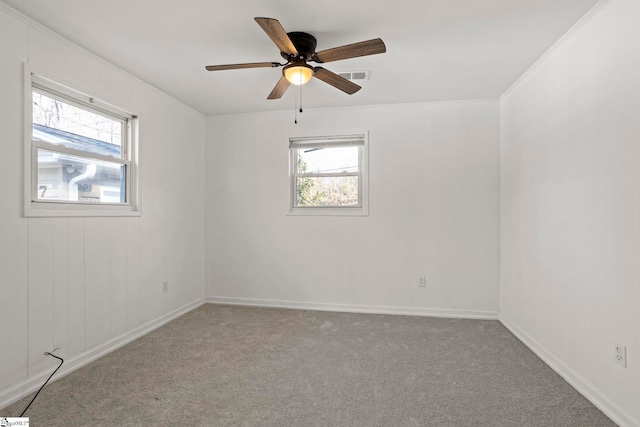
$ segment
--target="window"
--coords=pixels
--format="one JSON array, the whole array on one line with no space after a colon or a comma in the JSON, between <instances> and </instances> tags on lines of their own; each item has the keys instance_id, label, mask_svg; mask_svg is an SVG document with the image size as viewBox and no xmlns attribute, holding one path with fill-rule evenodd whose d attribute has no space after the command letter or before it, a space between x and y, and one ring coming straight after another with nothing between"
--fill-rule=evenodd
<instances>
[{"instance_id":1,"label":"window","mask_svg":"<svg viewBox=\"0 0 640 427\"><path fill-rule=\"evenodd\" d=\"M291 184L290 213L306 215L368 215L367 134L362 134L321 137L302 137L290 138L289 146L290 152L290 172Z\"/></svg>"},{"instance_id":2,"label":"window","mask_svg":"<svg viewBox=\"0 0 640 427\"><path fill-rule=\"evenodd\" d=\"M106 103L34 74L29 73L31 83L27 95L29 110L28 137L25 164L25 216L96 216L139 215L137 195L137 165L135 139L136 117Z\"/></svg>"}]
</instances>

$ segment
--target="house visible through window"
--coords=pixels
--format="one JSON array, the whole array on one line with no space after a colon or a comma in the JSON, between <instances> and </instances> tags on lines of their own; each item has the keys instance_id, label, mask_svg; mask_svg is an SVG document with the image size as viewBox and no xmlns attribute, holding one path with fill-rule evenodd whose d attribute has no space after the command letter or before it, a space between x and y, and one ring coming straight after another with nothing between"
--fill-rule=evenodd
<instances>
[{"instance_id":1,"label":"house visible through window","mask_svg":"<svg viewBox=\"0 0 640 427\"><path fill-rule=\"evenodd\" d=\"M132 125L135 117L109 105L56 84L33 76L31 91L32 118L30 172L28 176L30 183L29 201L26 212L32 215L46 214L57 215L65 209L72 215L80 214L83 209L89 209L92 215L126 213L135 212L135 165L134 148L135 136Z\"/></svg>"},{"instance_id":2,"label":"house visible through window","mask_svg":"<svg viewBox=\"0 0 640 427\"><path fill-rule=\"evenodd\" d=\"M292 138L289 143L291 158L291 203L290 210L295 213L310 214L353 214L360 215L367 214L367 149L366 134L341 136Z\"/></svg>"}]
</instances>

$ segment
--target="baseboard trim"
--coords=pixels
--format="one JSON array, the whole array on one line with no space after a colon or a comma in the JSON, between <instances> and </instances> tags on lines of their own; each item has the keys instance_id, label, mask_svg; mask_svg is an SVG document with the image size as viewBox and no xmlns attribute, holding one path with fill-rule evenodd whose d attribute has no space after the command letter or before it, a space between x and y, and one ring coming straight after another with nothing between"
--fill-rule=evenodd
<instances>
[{"instance_id":1,"label":"baseboard trim","mask_svg":"<svg viewBox=\"0 0 640 427\"><path fill-rule=\"evenodd\" d=\"M376 314L402 315L432 317L457 318L488 320L499 320L499 312L477 310L449 309L396 306L381 306L327 303L264 299L225 297L214 297L205 298L207 303L223 305L234 305L308 310Z\"/></svg>"},{"instance_id":2,"label":"baseboard trim","mask_svg":"<svg viewBox=\"0 0 640 427\"><path fill-rule=\"evenodd\" d=\"M147 334L180 316L206 303L205 298L200 298L158 318L140 326L91 349L81 354L65 360L65 362L52 380L53 382L82 367L119 348ZM0 393L0 408L4 408L35 391L40 387L51 373L51 371L47 371L33 376L5 390ZM1 414L4 416L9 416L9 414ZM55 368L55 362L52 366Z\"/></svg>"},{"instance_id":3,"label":"baseboard trim","mask_svg":"<svg viewBox=\"0 0 640 427\"><path fill-rule=\"evenodd\" d=\"M640 426L640 420L635 419L609 400L587 381L573 371L548 351L539 343L504 315L500 315L499 319L502 324L541 359L580 393L605 414L621 427L629 427Z\"/></svg>"}]
</instances>

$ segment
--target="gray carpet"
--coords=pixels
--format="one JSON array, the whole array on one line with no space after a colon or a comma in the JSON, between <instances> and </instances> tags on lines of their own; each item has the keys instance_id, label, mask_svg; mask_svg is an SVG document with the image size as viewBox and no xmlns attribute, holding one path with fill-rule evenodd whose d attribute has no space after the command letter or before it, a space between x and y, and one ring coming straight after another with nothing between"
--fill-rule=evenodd
<instances>
[{"instance_id":1,"label":"gray carpet","mask_svg":"<svg viewBox=\"0 0 640 427\"><path fill-rule=\"evenodd\" d=\"M468 320L306 311L210 305L206 304L128 345L47 386L27 412L31 426L444 426L616 426L611 421L531 352L497 321ZM30 396L0 411L1 416L18 416L30 400Z\"/></svg>"}]
</instances>

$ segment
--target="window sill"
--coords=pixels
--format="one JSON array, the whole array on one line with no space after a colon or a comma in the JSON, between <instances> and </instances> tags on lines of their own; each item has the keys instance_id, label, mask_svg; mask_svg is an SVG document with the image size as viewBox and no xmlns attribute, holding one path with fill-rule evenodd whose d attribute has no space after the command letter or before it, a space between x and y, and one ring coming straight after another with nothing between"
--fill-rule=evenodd
<instances>
[{"instance_id":1,"label":"window sill","mask_svg":"<svg viewBox=\"0 0 640 427\"><path fill-rule=\"evenodd\" d=\"M362 207L352 208L319 207L308 207L304 208L293 208L288 211L287 216L368 216L369 214L368 209Z\"/></svg>"},{"instance_id":2,"label":"window sill","mask_svg":"<svg viewBox=\"0 0 640 427\"><path fill-rule=\"evenodd\" d=\"M25 208L24 216L27 217L136 217L141 216L140 210L136 209L129 205L110 205L112 206L81 204L63 203L59 204L47 202L31 202Z\"/></svg>"}]
</instances>

